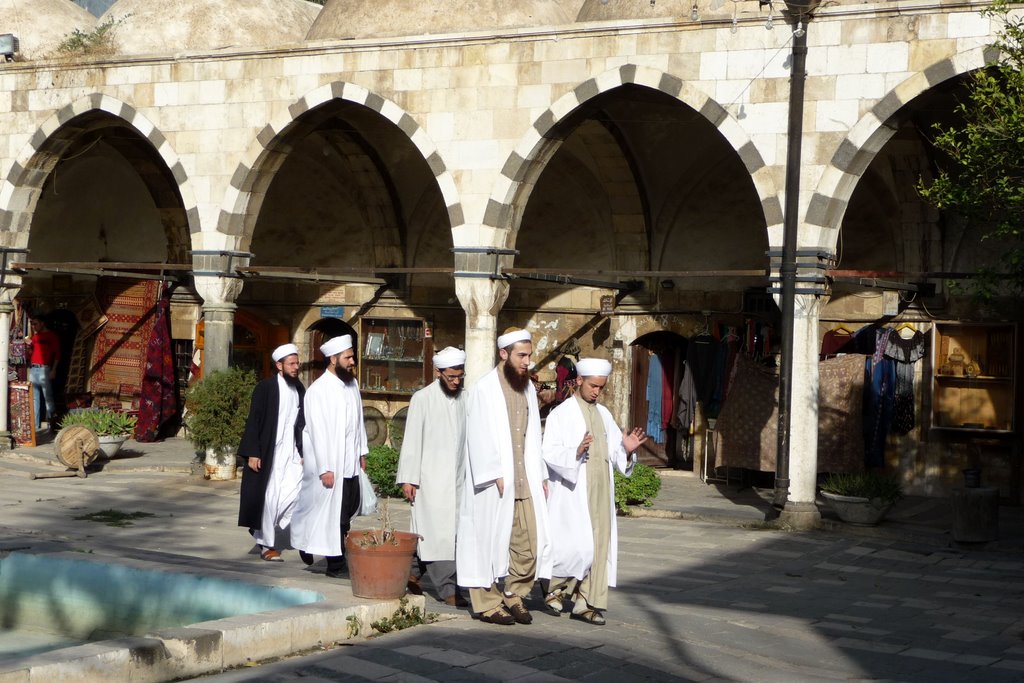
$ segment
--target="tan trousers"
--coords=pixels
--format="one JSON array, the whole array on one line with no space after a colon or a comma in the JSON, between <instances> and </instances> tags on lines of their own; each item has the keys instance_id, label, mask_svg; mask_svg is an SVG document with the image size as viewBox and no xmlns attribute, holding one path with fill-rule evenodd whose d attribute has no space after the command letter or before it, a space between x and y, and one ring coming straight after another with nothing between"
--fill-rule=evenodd
<instances>
[{"instance_id":1,"label":"tan trousers","mask_svg":"<svg viewBox=\"0 0 1024 683\"><path fill-rule=\"evenodd\" d=\"M504 591L513 595L506 597L496 583L487 588L471 588L469 592L473 611L477 613L489 614L504 604L511 605L530 594L535 579L537 556L537 542L536 521L532 499L514 500L513 523L509 546L509 573L504 582Z\"/></svg>"}]
</instances>

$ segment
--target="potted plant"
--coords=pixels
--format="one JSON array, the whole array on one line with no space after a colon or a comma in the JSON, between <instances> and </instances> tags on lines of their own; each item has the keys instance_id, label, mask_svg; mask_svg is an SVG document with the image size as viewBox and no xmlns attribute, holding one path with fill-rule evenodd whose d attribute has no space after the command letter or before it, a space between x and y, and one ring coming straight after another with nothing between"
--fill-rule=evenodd
<instances>
[{"instance_id":1,"label":"potted plant","mask_svg":"<svg viewBox=\"0 0 1024 683\"><path fill-rule=\"evenodd\" d=\"M353 593L356 597L380 599L396 599L405 595L412 562L420 535L414 533L395 530L391 521L388 499L380 498L378 504L377 518L380 525L376 528L349 531L345 540L345 553Z\"/></svg>"},{"instance_id":2,"label":"potted plant","mask_svg":"<svg viewBox=\"0 0 1024 683\"><path fill-rule=\"evenodd\" d=\"M234 368L214 372L193 385L186 394L184 423L190 439L198 452L203 454L205 475L207 479L222 480L233 479L236 475L236 451L242 437L249 410L252 392L257 382L256 375L251 371Z\"/></svg>"},{"instance_id":3,"label":"potted plant","mask_svg":"<svg viewBox=\"0 0 1024 683\"><path fill-rule=\"evenodd\" d=\"M842 521L857 525L874 525L879 523L894 503L903 496L902 487L897 480L891 477L870 473L831 474L821 486L821 493Z\"/></svg>"},{"instance_id":4,"label":"potted plant","mask_svg":"<svg viewBox=\"0 0 1024 683\"><path fill-rule=\"evenodd\" d=\"M97 435L100 450L106 458L112 458L133 432L137 419L134 415L108 408L88 408L70 411L60 422L61 429L73 426L81 426L89 429Z\"/></svg>"}]
</instances>

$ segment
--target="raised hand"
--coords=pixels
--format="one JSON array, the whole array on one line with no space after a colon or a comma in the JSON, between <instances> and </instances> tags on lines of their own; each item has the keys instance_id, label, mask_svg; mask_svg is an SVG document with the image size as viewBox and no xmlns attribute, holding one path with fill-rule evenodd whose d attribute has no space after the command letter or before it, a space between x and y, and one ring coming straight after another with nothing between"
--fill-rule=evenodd
<instances>
[{"instance_id":1,"label":"raised hand","mask_svg":"<svg viewBox=\"0 0 1024 683\"><path fill-rule=\"evenodd\" d=\"M623 435L622 443L627 453L631 453L637 450L648 438L643 429L639 428L635 428Z\"/></svg>"}]
</instances>

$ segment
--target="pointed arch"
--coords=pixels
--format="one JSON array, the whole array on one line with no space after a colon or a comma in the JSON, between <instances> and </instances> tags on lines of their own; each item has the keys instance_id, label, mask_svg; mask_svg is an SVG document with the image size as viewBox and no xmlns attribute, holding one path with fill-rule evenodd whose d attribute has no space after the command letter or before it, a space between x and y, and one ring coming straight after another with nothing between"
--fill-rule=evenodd
<instances>
[{"instance_id":1,"label":"pointed arch","mask_svg":"<svg viewBox=\"0 0 1024 683\"><path fill-rule=\"evenodd\" d=\"M832 250L836 248L840 228L854 190L876 156L897 131L894 121L901 109L931 88L985 66L994 56L987 47L982 46L939 61L905 79L877 102L874 107L858 120L837 147L811 196L805 219L806 226L818 229L818 247Z\"/></svg>"},{"instance_id":2,"label":"pointed arch","mask_svg":"<svg viewBox=\"0 0 1024 683\"><path fill-rule=\"evenodd\" d=\"M241 245L250 243L263 197L275 174L291 150L291 143L296 133L314 128L306 115L334 99L367 107L395 125L410 141L423 157L437 184L444 202L452 229L464 223L463 211L454 180L433 140L412 116L392 101L353 83L339 81L323 85L308 93L289 106L286 114L263 128L244 155L233 174L218 217L217 230Z\"/></svg>"},{"instance_id":3,"label":"pointed arch","mask_svg":"<svg viewBox=\"0 0 1024 683\"><path fill-rule=\"evenodd\" d=\"M114 119L148 141L174 181L190 234L198 233L201 228L198 206L187 174L177 154L167 139L154 123L132 106L116 98L94 92L69 104L49 117L34 133L18 154L7 174L0 183L0 232L15 232L14 240L19 243L26 242L36 205L47 178L81 131L74 123L91 112L101 113Z\"/></svg>"}]
</instances>

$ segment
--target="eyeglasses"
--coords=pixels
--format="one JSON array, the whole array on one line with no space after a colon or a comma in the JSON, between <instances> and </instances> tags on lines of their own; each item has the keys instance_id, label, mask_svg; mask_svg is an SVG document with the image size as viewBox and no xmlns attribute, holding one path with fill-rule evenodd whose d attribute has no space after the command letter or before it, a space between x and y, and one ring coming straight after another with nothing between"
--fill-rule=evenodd
<instances>
[{"instance_id":1,"label":"eyeglasses","mask_svg":"<svg viewBox=\"0 0 1024 683\"><path fill-rule=\"evenodd\" d=\"M462 381L465 377L464 373L455 375L449 375L441 372L441 377L448 381Z\"/></svg>"}]
</instances>

